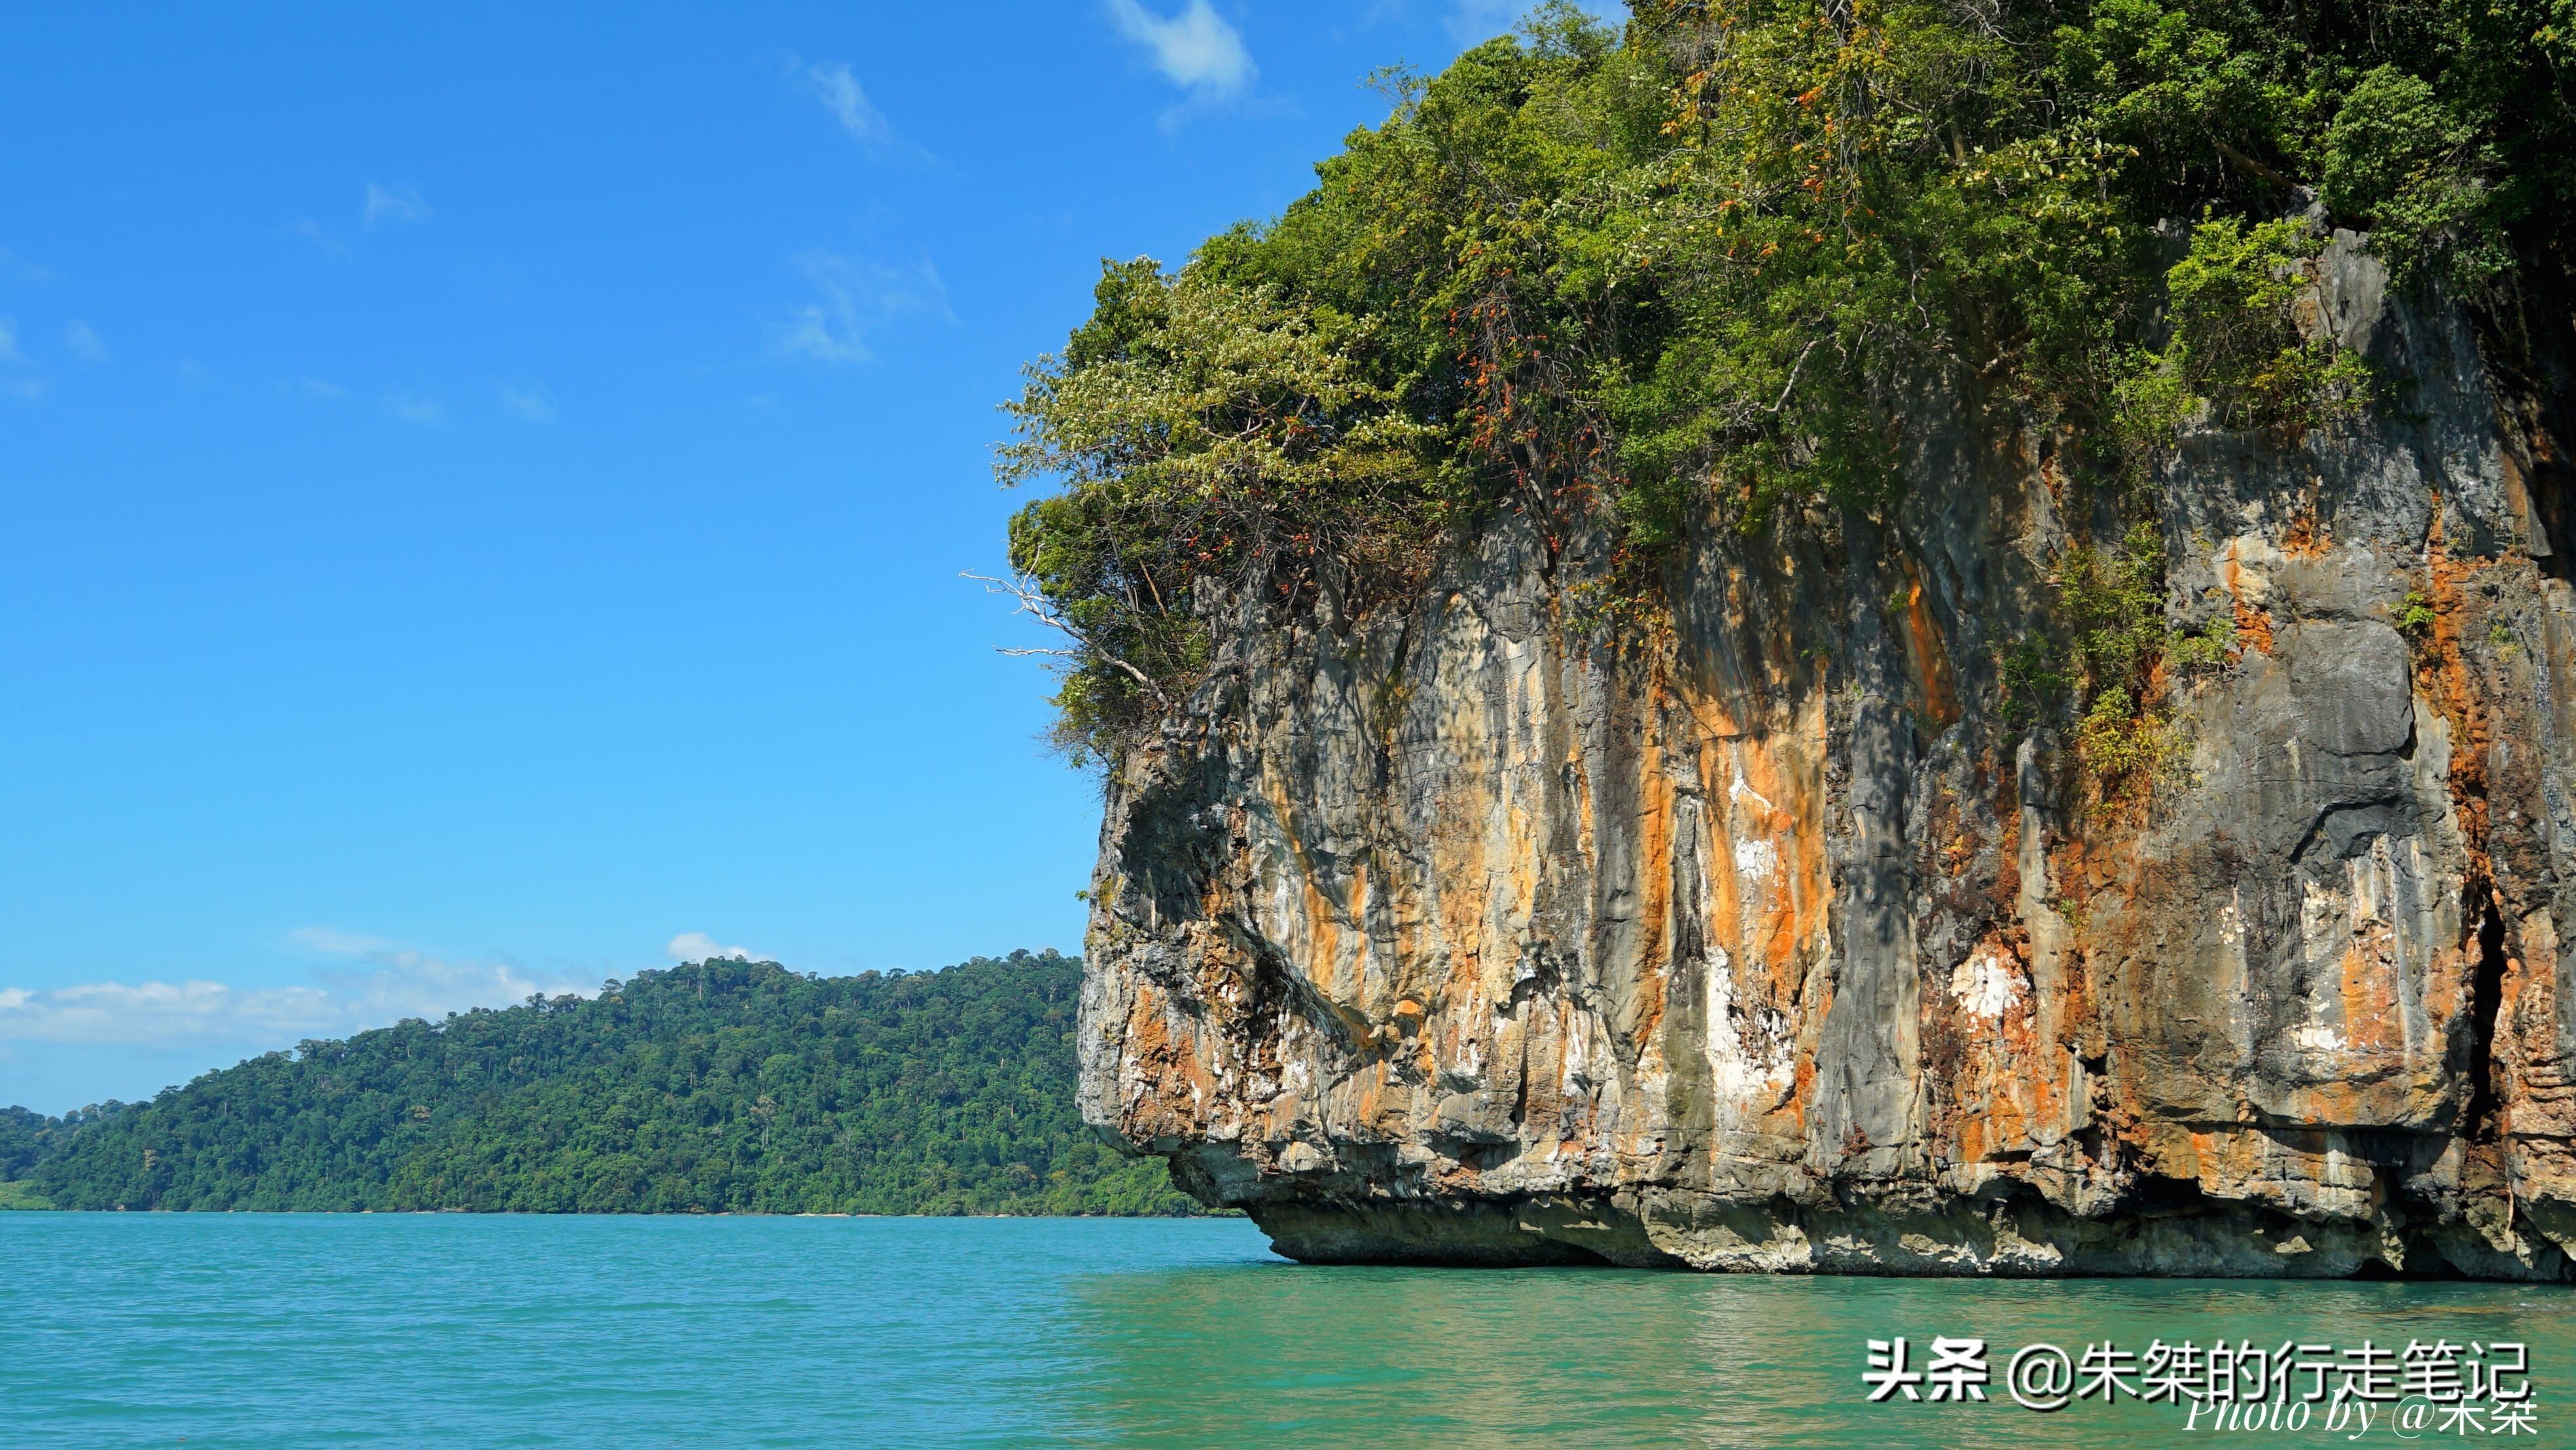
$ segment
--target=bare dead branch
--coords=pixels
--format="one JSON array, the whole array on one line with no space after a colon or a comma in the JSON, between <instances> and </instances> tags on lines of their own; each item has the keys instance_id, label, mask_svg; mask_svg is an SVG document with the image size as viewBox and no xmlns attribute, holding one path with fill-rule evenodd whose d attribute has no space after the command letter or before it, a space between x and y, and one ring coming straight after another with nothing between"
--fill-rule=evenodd
<instances>
[{"instance_id":1,"label":"bare dead branch","mask_svg":"<svg viewBox=\"0 0 2576 1450\"><path fill-rule=\"evenodd\" d=\"M1137 682L1161 708L1170 706L1169 697L1145 671L1114 653L1054 609L1035 585L1023 578L1008 580L961 570L960 577L984 584L987 593L1006 596L1016 601L1015 613L1024 613L1072 638L1081 648L1077 650L998 647L998 652L1008 655L1046 655L1069 658L1096 657L1118 668Z\"/></svg>"},{"instance_id":2,"label":"bare dead branch","mask_svg":"<svg viewBox=\"0 0 2576 1450\"><path fill-rule=\"evenodd\" d=\"M1807 358L1824 339L1820 337L1810 341L1797 360L1777 400L1764 411L1775 415L1781 411L1792 391Z\"/></svg>"}]
</instances>

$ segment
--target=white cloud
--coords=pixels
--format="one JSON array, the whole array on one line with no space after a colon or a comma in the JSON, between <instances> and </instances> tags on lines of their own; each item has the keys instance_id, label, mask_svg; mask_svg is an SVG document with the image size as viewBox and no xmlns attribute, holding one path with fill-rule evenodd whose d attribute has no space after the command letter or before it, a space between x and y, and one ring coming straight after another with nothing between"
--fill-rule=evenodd
<instances>
[{"instance_id":1,"label":"white cloud","mask_svg":"<svg viewBox=\"0 0 2576 1450\"><path fill-rule=\"evenodd\" d=\"M68 324L65 330L66 346L75 358L85 363L100 364L109 360L109 350L100 335L85 321L75 319Z\"/></svg>"},{"instance_id":2,"label":"white cloud","mask_svg":"<svg viewBox=\"0 0 2576 1450\"><path fill-rule=\"evenodd\" d=\"M361 969L326 969L315 973L341 1005L346 1030L361 1030L405 1017L433 1018L479 1006L505 1006L523 1002L529 995L589 995L596 992L598 983L536 976L508 961L454 963L407 950L369 952L364 959L371 965Z\"/></svg>"},{"instance_id":3,"label":"white cloud","mask_svg":"<svg viewBox=\"0 0 2576 1450\"><path fill-rule=\"evenodd\" d=\"M1177 15L1167 18L1145 8L1138 0L1106 0L1109 14L1123 38L1145 49L1154 67L1174 84L1188 90L1201 99L1218 99L1238 94L1249 87L1257 72L1239 32L1204 0L1190 0Z\"/></svg>"},{"instance_id":4,"label":"white cloud","mask_svg":"<svg viewBox=\"0 0 2576 1450\"><path fill-rule=\"evenodd\" d=\"M419 223L427 220L434 214L416 191L408 187L387 188L371 181L366 185L362 215L364 224L371 228L386 220L409 223Z\"/></svg>"},{"instance_id":5,"label":"white cloud","mask_svg":"<svg viewBox=\"0 0 2576 1450\"><path fill-rule=\"evenodd\" d=\"M529 389L516 389L504 386L499 391L504 411L523 421L540 424L551 423L557 418L554 406L541 390Z\"/></svg>"},{"instance_id":6,"label":"white cloud","mask_svg":"<svg viewBox=\"0 0 2576 1450\"><path fill-rule=\"evenodd\" d=\"M0 316L0 364L10 364L25 365L29 360L18 350L15 318Z\"/></svg>"},{"instance_id":7,"label":"white cloud","mask_svg":"<svg viewBox=\"0 0 2576 1450\"><path fill-rule=\"evenodd\" d=\"M720 945L710 934L698 931L686 931L674 936L666 946L666 953L674 962L684 962L726 958L749 961L756 955L744 947Z\"/></svg>"},{"instance_id":8,"label":"white cloud","mask_svg":"<svg viewBox=\"0 0 2576 1450\"><path fill-rule=\"evenodd\" d=\"M93 983L43 991L0 989L0 1039L87 1044L130 1044L167 1042L194 1037L289 1039L323 1029L331 1017L329 994L316 988L300 987L243 992L213 981L193 980L185 982Z\"/></svg>"},{"instance_id":9,"label":"white cloud","mask_svg":"<svg viewBox=\"0 0 2576 1450\"><path fill-rule=\"evenodd\" d=\"M40 284L50 280L51 274L47 269L20 256L6 248L0 248L0 276L12 281L25 284Z\"/></svg>"},{"instance_id":10,"label":"white cloud","mask_svg":"<svg viewBox=\"0 0 2576 1450\"><path fill-rule=\"evenodd\" d=\"M301 387L316 398L335 399L345 396L346 390L338 385L322 379L308 377L301 380Z\"/></svg>"},{"instance_id":11,"label":"white cloud","mask_svg":"<svg viewBox=\"0 0 2576 1450\"><path fill-rule=\"evenodd\" d=\"M443 420L443 405L436 400L398 393L388 395L385 402L388 410L405 421L424 426L436 425Z\"/></svg>"},{"instance_id":12,"label":"white cloud","mask_svg":"<svg viewBox=\"0 0 2576 1450\"><path fill-rule=\"evenodd\" d=\"M909 271L864 258L855 259L817 250L800 257L797 265L821 295L774 329L777 352L833 364L872 361L875 355L867 343L867 334L889 318L910 313L946 314L943 283L927 260Z\"/></svg>"},{"instance_id":13,"label":"white cloud","mask_svg":"<svg viewBox=\"0 0 2576 1450\"><path fill-rule=\"evenodd\" d=\"M853 139L872 149L884 149L896 144L892 129L884 115L872 104L846 64L814 65L806 69L805 77L819 100Z\"/></svg>"},{"instance_id":14,"label":"white cloud","mask_svg":"<svg viewBox=\"0 0 2576 1450\"><path fill-rule=\"evenodd\" d=\"M0 1040L84 1045L165 1045L196 1041L281 1045L312 1036L342 1036L414 1017L433 1019L475 1007L513 1005L534 994L596 991L596 985L546 981L505 962L457 964L407 951L375 949L362 953L369 964L361 969L326 969L315 974L320 984L246 990L207 980L90 983L49 990L0 989ZM305 930L348 942L366 940L314 927Z\"/></svg>"}]
</instances>

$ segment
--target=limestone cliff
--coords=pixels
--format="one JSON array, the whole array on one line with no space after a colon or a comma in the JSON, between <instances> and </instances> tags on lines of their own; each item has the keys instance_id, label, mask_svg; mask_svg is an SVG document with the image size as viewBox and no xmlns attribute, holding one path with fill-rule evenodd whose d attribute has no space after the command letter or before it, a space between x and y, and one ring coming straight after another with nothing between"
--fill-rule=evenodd
<instances>
[{"instance_id":1,"label":"limestone cliff","mask_svg":"<svg viewBox=\"0 0 2576 1450\"><path fill-rule=\"evenodd\" d=\"M1713 527L1673 569L1660 625L1611 629L1578 607L1599 546L1503 518L1457 552L1408 606L1239 622L1186 710L1112 771L1090 931L1081 1035L1084 1114L1207 1201L1245 1208L1289 1255L1309 1260L1609 1261L1722 1269L1912 1273L2448 1274L2566 1280L2576 1242L2576 602L2554 516L2563 465L2530 387L2504 379L2460 313L2385 298L2384 274L2347 234L2328 246L2308 319L2411 383L2369 419L2286 442L2200 429L2160 477L2170 622L2236 621L2230 658L2168 682L2177 756L2140 798L2100 800L2059 728L2011 724L2000 706L1998 654L2047 623L2051 561L2106 523L2076 512L2044 431L1988 433L1953 394L1928 389L1920 414L1960 420L1912 459L1910 501L1881 522L1815 513L1751 538Z\"/></svg>"}]
</instances>

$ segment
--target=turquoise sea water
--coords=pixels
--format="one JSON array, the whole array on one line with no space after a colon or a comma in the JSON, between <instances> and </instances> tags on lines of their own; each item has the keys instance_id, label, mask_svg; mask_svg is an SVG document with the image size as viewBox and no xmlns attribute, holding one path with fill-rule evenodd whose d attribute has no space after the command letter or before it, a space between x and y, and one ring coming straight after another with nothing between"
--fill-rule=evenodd
<instances>
[{"instance_id":1,"label":"turquoise sea water","mask_svg":"<svg viewBox=\"0 0 2576 1450\"><path fill-rule=\"evenodd\" d=\"M1717 1277L1608 1270L1480 1271L1307 1268L1276 1259L1247 1221L89 1215L0 1213L0 1442L37 1446L249 1446L1500 1445L1886 1446L2402 1443L2385 1413L2367 1434L2184 1431L2184 1415L2166 1405L2080 1403L2048 1416L2017 1408L1999 1383L2009 1352L2028 1342L2238 1340L2528 1342L2538 1436L2472 1436L2489 1444L2576 1444L2576 1294L2506 1285L1991 1282ZM1920 1369L1934 1335L1986 1337L1996 1381L1985 1404L1868 1404L1863 1341L1903 1334Z\"/></svg>"}]
</instances>

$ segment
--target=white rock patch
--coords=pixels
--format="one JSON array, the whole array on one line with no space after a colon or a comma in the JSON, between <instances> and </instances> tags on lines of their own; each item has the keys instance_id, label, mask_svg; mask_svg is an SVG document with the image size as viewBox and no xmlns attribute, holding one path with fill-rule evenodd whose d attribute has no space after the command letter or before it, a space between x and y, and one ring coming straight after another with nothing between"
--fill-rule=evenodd
<instances>
[{"instance_id":1,"label":"white rock patch","mask_svg":"<svg viewBox=\"0 0 2576 1450\"><path fill-rule=\"evenodd\" d=\"M1757 881L1769 877L1778 868L1778 855L1776 847L1768 840L1742 840L1734 843L1734 857L1737 870L1747 881Z\"/></svg>"},{"instance_id":2,"label":"white rock patch","mask_svg":"<svg viewBox=\"0 0 2576 1450\"><path fill-rule=\"evenodd\" d=\"M2348 1045L2343 1035L2331 1026L2312 1023L2302 1025L2292 1030L2292 1039L2302 1050L2324 1052L2339 1052Z\"/></svg>"},{"instance_id":3,"label":"white rock patch","mask_svg":"<svg viewBox=\"0 0 2576 1450\"><path fill-rule=\"evenodd\" d=\"M1990 951L1976 954L1954 970L1950 985L1951 994L1964 1012L1988 1020L1998 1020L2021 1000L2019 979L2011 964L1999 954Z\"/></svg>"}]
</instances>

